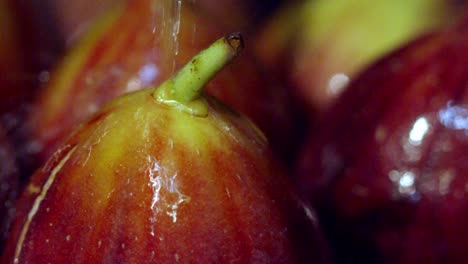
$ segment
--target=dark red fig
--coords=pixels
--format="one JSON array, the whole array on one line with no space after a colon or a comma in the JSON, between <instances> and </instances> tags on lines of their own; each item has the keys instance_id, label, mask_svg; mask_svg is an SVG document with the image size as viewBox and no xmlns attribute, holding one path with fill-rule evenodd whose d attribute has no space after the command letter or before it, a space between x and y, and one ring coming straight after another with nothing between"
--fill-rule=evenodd
<instances>
[{"instance_id":1,"label":"dark red fig","mask_svg":"<svg viewBox=\"0 0 468 264\"><path fill-rule=\"evenodd\" d=\"M464 21L445 31L423 37L382 60L368 69L354 81L319 124L320 130L310 136L309 142L304 148L297 170L298 182L300 187L318 207L321 220L340 260L344 263L466 263L468 255L468 16Z\"/></svg>"},{"instance_id":2,"label":"dark red fig","mask_svg":"<svg viewBox=\"0 0 468 264\"><path fill-rule=\"evenodd\" d=\"M219 40L195 57L175 75L157 88L144 89L113 100L80 126L45 165L37 171L19 203L17 215L2 263L178 263L313 263L325 261L323 247L312 210L298 198L283 171L274 160L265 137L249 120L223 105L212 97L202 94L202 88L218 71L238 53L242 46L240 35L234 34Z\"/></svg>"}]
</instances>

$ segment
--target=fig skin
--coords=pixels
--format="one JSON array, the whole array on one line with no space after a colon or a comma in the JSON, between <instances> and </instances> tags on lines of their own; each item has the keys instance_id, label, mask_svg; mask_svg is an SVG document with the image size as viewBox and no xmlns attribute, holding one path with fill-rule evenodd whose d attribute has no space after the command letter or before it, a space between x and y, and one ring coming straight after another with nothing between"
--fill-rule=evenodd
<instances>
[{"instance_id":1,"label":"fig skin","mask_svg":"<svg viewBox=\"0 0 468 264\"><path fill-rule=\"evenodd\" d=\"M278 75L284 75L283 79L287 80L297 100L309 112L320 115L329 108L351 80L376 61L406 43L424 34L438 29L454 21L460 15L460 11L465 4L461 1L442 0L402 1L385 0L377 2L366 0L347 1L337 0L307 0L305 1L289 1L262 27L256 41L256 54L262 63Z\"/></svg>"},{"instance_id":2,"label":"fig skin","mask_svg":"<svg viewBox=\"0 0 468 264\"><path fill-rule=\"evenodd\" d=\"M57 148L72 129L106 103L117 96L151 85L157 85L172 75L172 73L200 50L224 34L224 30L208 19L195 12L189 4L182 4L181 9L180 31L177 37L178 45L173 44L172 27L168 21L169 14L165 14L162 10L154 7L151 0L136 0L121 9L117 8L93 28L91 33L64 59L56 71L51 74L51 81L39 96L25 133L30 135L32 145L41 147L37 154L34 148L29 159L33 168L43 163ZM246 52L243 56L224 69L206 88L208 92L230 106L248 116L265 132L275 150L282 157L287 157L291 150L290 139L294 139L295 123L287 93L279 84L267 82L270 77L264 75L250 56Z\"/></svg>"},{"instance_id":3,"label":"fig skin","mask_svg":"<svg viewBox=\"0 0 468 264\"><path fill-rule=\"evenodd\" d=\"M334 106L327 112L319 124L320 130L310 136L308 143L304 147L297 169L298 185L317 207L320 219L340 261L346 263L464 263L468 257L468 201L467 197L468 175L468 132L466 124L468 109L468 18L450 29L423 37L383 59L368 69L350 85Z\"/></svg>"},{"instance_id":4,"label":"fig skin","mask_svg":"<svg viewBox=\"0 0 468 264\"><path fill-rule=\"evenodd\" d=\"M312 209L297 196L279 165L273 158L264 135L247 119L208 96L196 99L208 108L195 108L195 115L184 111L171 100L161 102L152 89L145 89L115 99L82 124L44 166L36 172L18 204L18 213L2 262L7 263L21 262L86 263L152 263L156 262L243 263L253 262L272 263L325 262L324 246ZM198 71L195 66L188 71Z\"/></svg>"}]
</instances>

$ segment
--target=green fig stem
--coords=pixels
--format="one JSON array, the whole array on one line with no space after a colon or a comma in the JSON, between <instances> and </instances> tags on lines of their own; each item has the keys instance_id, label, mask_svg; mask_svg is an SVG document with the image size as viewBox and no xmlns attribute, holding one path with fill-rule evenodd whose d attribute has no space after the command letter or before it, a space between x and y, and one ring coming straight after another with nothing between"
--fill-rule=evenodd
<instances>
[{"instance_id":1,"label":"green fig stem","mask_svg":"<svg viewBox=\"0 0 468 264\"><path fill-rule=\"evenodd\" d=\"M219 39L212 44L206 49L194 56L189 63L182 67L173 77L162 84L155 90L153 97L158 101L168 105L174 106L182 110L198 116L206 116L207 112L207 108L206 104L201 97L204 86L235 57L236 57L243 48L243 41L242 36L238 33L231 34Z\"/></svg>"}]
</instances>

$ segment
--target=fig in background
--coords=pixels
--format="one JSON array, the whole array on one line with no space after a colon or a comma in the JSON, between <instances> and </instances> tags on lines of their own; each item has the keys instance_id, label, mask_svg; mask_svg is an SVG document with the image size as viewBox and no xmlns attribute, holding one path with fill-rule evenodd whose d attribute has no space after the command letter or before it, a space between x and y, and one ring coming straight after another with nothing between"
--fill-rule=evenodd
<instances>
[{"instance_id":1,"label":"fig in background","mask_svg":"<svg viewBox=\"0 0 468 264\"><path fill-rule=\"evenodd\" d=\"M52 79L39 96L35 110L30 119L27 133L32 139L32 151L41 150L33 155L32 161L43 161L49 157L73 127L95 112L105 103L119 95L140 89L146 86L159 84L170 76L183 62L187 61L201 49L224 33L223 29L217 28L216 24L195 12L190 5L182 3L180 10L180 24L171 24L172 18L170 1L135 0L130 2L124 9L116 9L98 23L86 37L67 56L51 75ZM227 67L207 86L207 91L230 106L250 117L265 132L275 151L282 157L289 157L295 132L295 121L288 95L284 89L274 82L269 82L272 78L264 75L249 55L244 56ZM29 152L31 148L25 147L25 153ZM174 30L173 25L180 26Z\"/></svg>"},{"instance_id":2,"label":"fig in background","mask_svg":"<svg viewBox=\"0 0 468 264\"><path fill-rule=\"evenodd\" d=\"M443 0L417 0L413 1L389 0L380 1L364 0L351 1L345 0L308 0L285 6L265 27L257 46L257 53L266 66L271 66L279 74L286 74L293 87L298 98L309 109L320 112L327 108L346 86L353 77L376 60L425 32L431 31L451 22L458 14L458 6L453 1Z\"/></svg>"},{"instance_id":3,"label":"fig in background","mask_svg":"<svg viewBox=\"0 0 468 264\"><path fill-rule=\"evenodd\" d=\"M17 197L19 185L18 180L18 169L16 165L14 152L6 137L6 133L0 125L0 256L7 237L10 224L14 216L14 205Z\"/></svg>"},{"instance_id":4,"label":"fig in background","mask_svg":"<svg viewBox=\"0 0 468 264\"><path fill-rule=\"evenodd\" d=\"M177 9L183 5L189 4L205 15L210 17L218 24L225 28L238 31L249 32L254 31L259 23L275 9L279 4L280 0L270 0L250 1L244 0L240 1L236 0L188 0L172 0L168 1L164 0L155 0L153 6L167 4L171 6L167 13L173 12L177 16ZM102 0L98 1L90 0L78 0L70 2L59 0L47 0L48 3L57 22L57 27L68 44L72 44L81 37L84 32L94 23L95 19L114 7L134 0Z\"/></svg>"},{"instance_id":5,"label":"fig in background","mask_svg":"<svg viewBox=\"0 0 468 264\"><path fill-rule=\"evenodd\" d=\"M202 88L216 73L240 51L243 41L237 33L219 40L195 57L173 77L154 89L144 89L113 100L79 127L45 165L37 171L19 203L17 216L3 259L4 263L20 262L85 263L169 263L180 262L215 263L292 263L305 261L309 263L324 262L323 248L312 210L297 197L282 170L274 160L264 136L248 119L228 108L212 97L202 94Z\"/></svg>"},{"instance_id":6,"label":"fig in background","mask_svg":"<svg viewBox=\"0 0 468 264\"><path fill-rule=\"evenodd\" d=\"M304 149L297 169L299 185L316 205L327 234L335 246L336 254L343 263L464 263L468 257L468 110L468 16L462 22L449 29L423 37L385 58L369 68L353 82L323 118L319 125L321 129L311 135Z\"/></svg>"}]
</instances>

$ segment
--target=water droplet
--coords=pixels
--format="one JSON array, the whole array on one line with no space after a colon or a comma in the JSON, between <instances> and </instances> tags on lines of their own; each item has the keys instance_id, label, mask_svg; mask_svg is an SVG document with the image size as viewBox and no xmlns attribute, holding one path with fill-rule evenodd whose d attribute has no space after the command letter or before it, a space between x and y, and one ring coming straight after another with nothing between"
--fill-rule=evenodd
<instances>
[{"instance_id":1,"label":"water droplet","mask_svg":"<svg viewBox=\"0 0 468 264\"><path fill-rule=\"evenodd\" d=\"M337 95L341 93L347 85L349 83L350 79L346 74L342 73L336 73L338 74L334 74L330 79L328 85L328 92L333 95Z\"/></svg>"},{"instance_id":2,"label":"water droplet","mask_svg":"<svg viewBox=\"0 0 468 264\"><path fill-rule=\"evenodd\" d=\"M146 86L152 84L154 80L158 77L159 73L159 70L156 64L152 63L147 63L149 64L144 65L139 72L139 77L143 85Z\"/></svg>"},{"instance_id":3,"label":"water droplet","mask_svg":"<svg viewBox=\"0 0 468 264\"><path fill-rule=\"evenodd\" d=\"M422 117L419 117L415 122L409 134L409 141L411 144L416 146L421 144L421 143L428 131L430 127L429 123L426 118Z\"/></svg>"},{"instance_id":4,"label":"water droplet","mask_svg":"<svg viewBox=\"0 0 468 264\"><path fill-rule=\"evenodd\" d=\"M148 157L148 160L152 165L148 172L149 176L149 185L153 192L153 197L151 205L151 209L153 210L154 214L151 221L155 223L157 215L163 212L170 217L174 223L177 221L177 216L179 205L190 201L190 197L180 192L176 180L178 175L177 172L171 173L163 166L162 166L156 161L152 161L151 157Z\"/></svg>"},{"instance_id":5,"label":"water droplet","mask_svg":"<svg viewBox=\"0 0 468 264\"><path fill-rule=\"evenodd\" d=\"M414 174L410 172L405 172L402 176L399 181L400 186L403 188L407 188L413 186L414 182Z\"/></svg>"},{"instance_id":6,"label":"water droplet","mask_svg":"<svg viewBox=\"0 0 468 264\"><path fill-rule=\"evenodd\" d=\"M176 4L174 9L173 18L174 19L172 27L172 33L174 49L174 56L177 56L179 52L179 40L178 38L180 30L181 20L181 12L182 0L175 0Z\"/></svg>"},{"instance_id":7,"label":"water droplet","mask_svg":"<svg viewBox=\"0 0 468 264\"><path fill-rule=\"evenodd\" d=\"M466 135L468 136L468 106L453 106L451 101L449 102L446 108L439 111L439 119L442 124L446 127L452 129L460 130L464 130Z\"/></svg>"},{"instance_id":8,"label":"water droplet","mask_svg":"<svg viewBox=\"0 0 468 264\"><path fill-rule=\"evenodd\" d=\"M416 200L419 195L416 192L416 185L415 187L416 176L414 172L410 171L399 171L393 170L389 172L389 179L394 183L397 190L397 197L409 197Z\"/></svg>"}]
</instances>

